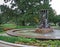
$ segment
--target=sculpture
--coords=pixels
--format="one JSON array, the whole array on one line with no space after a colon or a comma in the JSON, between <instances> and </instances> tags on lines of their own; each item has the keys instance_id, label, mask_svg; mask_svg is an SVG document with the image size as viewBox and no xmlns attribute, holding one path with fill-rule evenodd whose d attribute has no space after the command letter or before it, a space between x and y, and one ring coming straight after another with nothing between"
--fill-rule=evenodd
<instances>
[{"instance_id":1,"label":"sculpture","mask_svg":"<svg viewBox=\"0 0 60 47\"><path fill-rule=\"evenodd\" d=\"M41 18L41 20L39 28L49 28L48 19L48 10L44 9L43 8L40 12Z\"/></svg>"},{"instance_id":2,"label":"sculpture","mask_svg":"<svg viewBox=\"0 0 60 47\"><path fill-rule=\"evenodd\" d=\"M45 33L52 32L53 31L51 27L50 29L50 26L48 22L48 9L44 9L44 8L40 10L40 20L41 18L40 23L38 30L37 28L35 32L41 33ZM49 0L45 0L43 2L43 5L46 4L47 1L48 1L49 4Z\"/></svg>"}]
</instances>

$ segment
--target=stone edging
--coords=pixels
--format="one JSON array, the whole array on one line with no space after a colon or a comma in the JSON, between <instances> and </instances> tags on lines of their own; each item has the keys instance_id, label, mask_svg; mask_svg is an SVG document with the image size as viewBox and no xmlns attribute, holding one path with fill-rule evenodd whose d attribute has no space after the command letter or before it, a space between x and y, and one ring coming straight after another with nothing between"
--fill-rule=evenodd
<instances>
[{"instance_id":1,"label":"stone edging","mask_svg":"<svg viewBox=\"0 0 60 47\"><path fill-rule=\"evenodd\" d=\"M12 30L8 30L6 33L11 36L23 36L27 38L33 38L46 40L60 40L60 39L59 35L58 37L53 35L52 37L52 35L48 35L47 37L47 35L43 35L35 37L32 36L32 37L28 35L28 36L23 35L21 34L22 35L14 33L16 31L14 30L19 30L21 29L14 29ZM58 34L60 31L60 30L53 29L54 32L55 32L59 31ZM53 33L53 34L54 34L55 33Z\"/></svg>"},{"instance_id":2,"label":"stone edging","mask_svg":"<svg viewBox=\"0 0 60 47\"><path fill-rule=\"evenodd\" d=\"M31 46L27 45L17 44L7 42L0 40L0 43L11 46L22 47L38 47L36 46Z\"/></svg>"}]
</instances>

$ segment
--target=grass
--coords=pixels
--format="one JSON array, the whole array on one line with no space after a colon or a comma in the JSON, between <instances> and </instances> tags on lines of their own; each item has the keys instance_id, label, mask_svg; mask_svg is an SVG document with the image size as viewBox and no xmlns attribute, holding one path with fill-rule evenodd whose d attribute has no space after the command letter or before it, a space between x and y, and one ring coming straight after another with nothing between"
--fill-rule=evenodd
<instances>
[{"instance_id":1,"label":"grass","mask_svg":"<svg viewBox=\"0 0 60 47\"><path fill-rule=\"evenodd\" d=\"M60 46L60 40L53 40L55 41L50 40L46 40L42 41L43 40L37 40L33 38L30 39L22 37L18 37L8 36L0 36L0 40L2 40L8 42L20 44L33 45L37 46L48 47L48 46L53 47L54 47L58 46L56 47ZM15 27L18 28L35 28L32 26L17 26L19 27ZM1 34L6 33L4 31L0 31ZM6 26L8 27L12 25L10 25ZM55 25L54 27L56 27ZM14 26L12 26L12 27L13 27Z\"/></svg>"},{"instance_id":2,"label":"grass","mask_svg":"<svg viewBox=\"0 0 60 47\"><path fill-rule=\"evenodd\" d=\"M16 25L14 24L2 24L1 26L4 28L16 28Z\"/></svg>"},{"instance_id":3,"label":"grass","mask_svg":"<svg viewBox=\"0 0 60 47\"><path fill-rule=\"evenodd\" d=\"M1 25L0 28L0 34L5 33L5 31L3 31L3 27Z\"/></svg>"},{"instance_id":4,"label":"grass","mask_svg":"<svg viewBox=\"0 0 60 47\"><path fill-rule=\"evenodd\" d=\"M37 28L34 26L17 26L14 24L2 24L2 27L5 28L18 28L16 29L25 28ZM57 26L51 26L51 27L56 29L57 27L59 29L60 28L57 24Z\"/></svg>"},{"instance_id":5,"label":"grass","mask_svg":"<svg viewBox=\"0 0 60 47\"><path fill-rule=\"evenodd\" d=\"M60 46L60 40L47 40L41 41L43 40L37 40L33 38L30 39L22 37L13 37L9 36L11 37L5 36L0 36L0 40L7 41L8 42L21 44L31 45L42 46L47 46L45 47L49 46L53 47L51 46L56 46L56 45Z\"/></svg>"},{"instance_id":6,"label":"grass","mask_svg":"<svg viewBox=\"0 0 60 47\"><path fill-rule=\"evenodd\" d=\"M13 43L18 43L22 44L20 43L25 44L30 44L28 45L33 44L37 43L37 40L32 38L30 39L22 37L12 37L4 36L0 36L0 40L1 40Z\"/></svg>"},{"instance_id":7,"label":"grass","mask_svg":"<svg viewBox=\"0 0 60 47\"><path fill-rule=\"evenodd\" d=\"M36 28L33 26L16 26L16 28Z\"/></svg>"},{"instance_id":8,"label":"grass","mask_svg":"<svg viewBox=\"0 0 60 47\"><path fill-rule=\"evenodd\" d=\"M1 26L4 28L36 28L33 26L17 26L14 24L2 24Z\"/></svg>"},{"instance_id":9,"label":"grass","mask_svg":"<svg viewBox=\"0 0 60 47\"><path fill-rule=\"evenodd\" d=\"M5 31L0 31L0 35L1 34L5 33Z\"/></svg>"},{"instance_id":10,"label":"grass","mask_svg":"<svg viewBox=\"0 0 60 47\"><path fill-rule=\"evenodd\" d=\"M37 40L33 38L30 39L22 37L17 37L9 36L11 37L7 36L0 36L0 40L7 41L7 42L16 43L29 45L31 45L41 46L46 47L44 46L48 47L50 44L51 46L50 47L55 47L55 45L56 45L60 46L60 40L53 40L55 41L50 40L46 40L42 41L43 40ZM1 25L5 28L36 28L33 26L18 26L10 24L3 24L5 25ZM2 33L6 33L4 31L0 30L1 35ZM51 27L57 28L57 26L53 26Z\"/></svg>"}]
</instances>

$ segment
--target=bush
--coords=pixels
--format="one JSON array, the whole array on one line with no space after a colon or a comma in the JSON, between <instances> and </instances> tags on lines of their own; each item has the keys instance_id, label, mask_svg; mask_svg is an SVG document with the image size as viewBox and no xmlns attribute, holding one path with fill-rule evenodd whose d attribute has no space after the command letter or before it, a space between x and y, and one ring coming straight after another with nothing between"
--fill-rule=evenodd
<instances>
[{"instance_id":1,"label":"bush","mask_svg":"<svg viewBox=\"0 0 60 47\"><path fill-rule=\"evenodd\" d=\"M28 42L30 46L32 44L33 45L38 42L36 42L38 40L34 39L30 39L22 37L17 37L5 36L0 36L0 40L1 40L13 43L18 43L22 44L20 43L28 44ZM40 43L38 43L38 44L39 44Z\"/></svg>"},{"instance_id":2,"label":"bush","mask_svg":"<svg viewBox=\"0 0 60 47\"><path fill-rule=\"evenodd\" d=\"M60 27L60 22L58 24Z\"/></svg>"},{"instance_id":3,"label":"bush","mask_svg":"<svg viewBox=\"0 0 60 47\"><path fill-rule=\"evenodd\" d=\"M3 28L0 24L0 32L3 32Z\"/></svg>"},{"instance_id":4,"label":"bush","mask_svg":"<svg viewBox=\"0 0 60 47\"><path fill-rule=\"evenodd\" d=\"M8 30L16 28L16 25L14 24L2 24L4 30Z\"/></svg>"},{"instance_id":5,"label":"bush","mask_svg":"<svg viewBox=\"0 0 60 47\"><path fill-rule=\"evenodd\" d=\"M44 47L52 46L50 47L59 46L60 44L60 40L53 40L55 41L50 40L46 40L42 41L43 40L37 40L33 38L30 39L22 37L18 37L6 36L0 36L0 40L1 40L13 43L25 44L30 45L43 46L43 47L46 46Z\"/></svg>"},{"instance_id":6,"label":"bush","mask_svg":"<svg viewBox=\"0 0 60 47\"><path fill-rule=\"evenodd\" d=\"M3 24L1 25L5 28L15 28L17 26L14 24Z\"/></svg>"}]
</instances>

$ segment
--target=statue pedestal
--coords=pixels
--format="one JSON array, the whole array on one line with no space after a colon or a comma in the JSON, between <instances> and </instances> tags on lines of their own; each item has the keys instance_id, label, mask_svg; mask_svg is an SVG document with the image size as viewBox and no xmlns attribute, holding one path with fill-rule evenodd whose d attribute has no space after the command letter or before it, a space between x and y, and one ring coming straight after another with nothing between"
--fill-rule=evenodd
<instances>
[{"instance_id":1,"label":"statue pedestal","mask_svg":"<svg viewBox=\"0 0 60 47\"><path fill-rule=\"evenodd\" d=\"M37 33L46 33L53 32L53 29L51 28L42 28L40 29L41 28L36 29L35 33L36 32Z\"/></svg>"}]
</instances>

